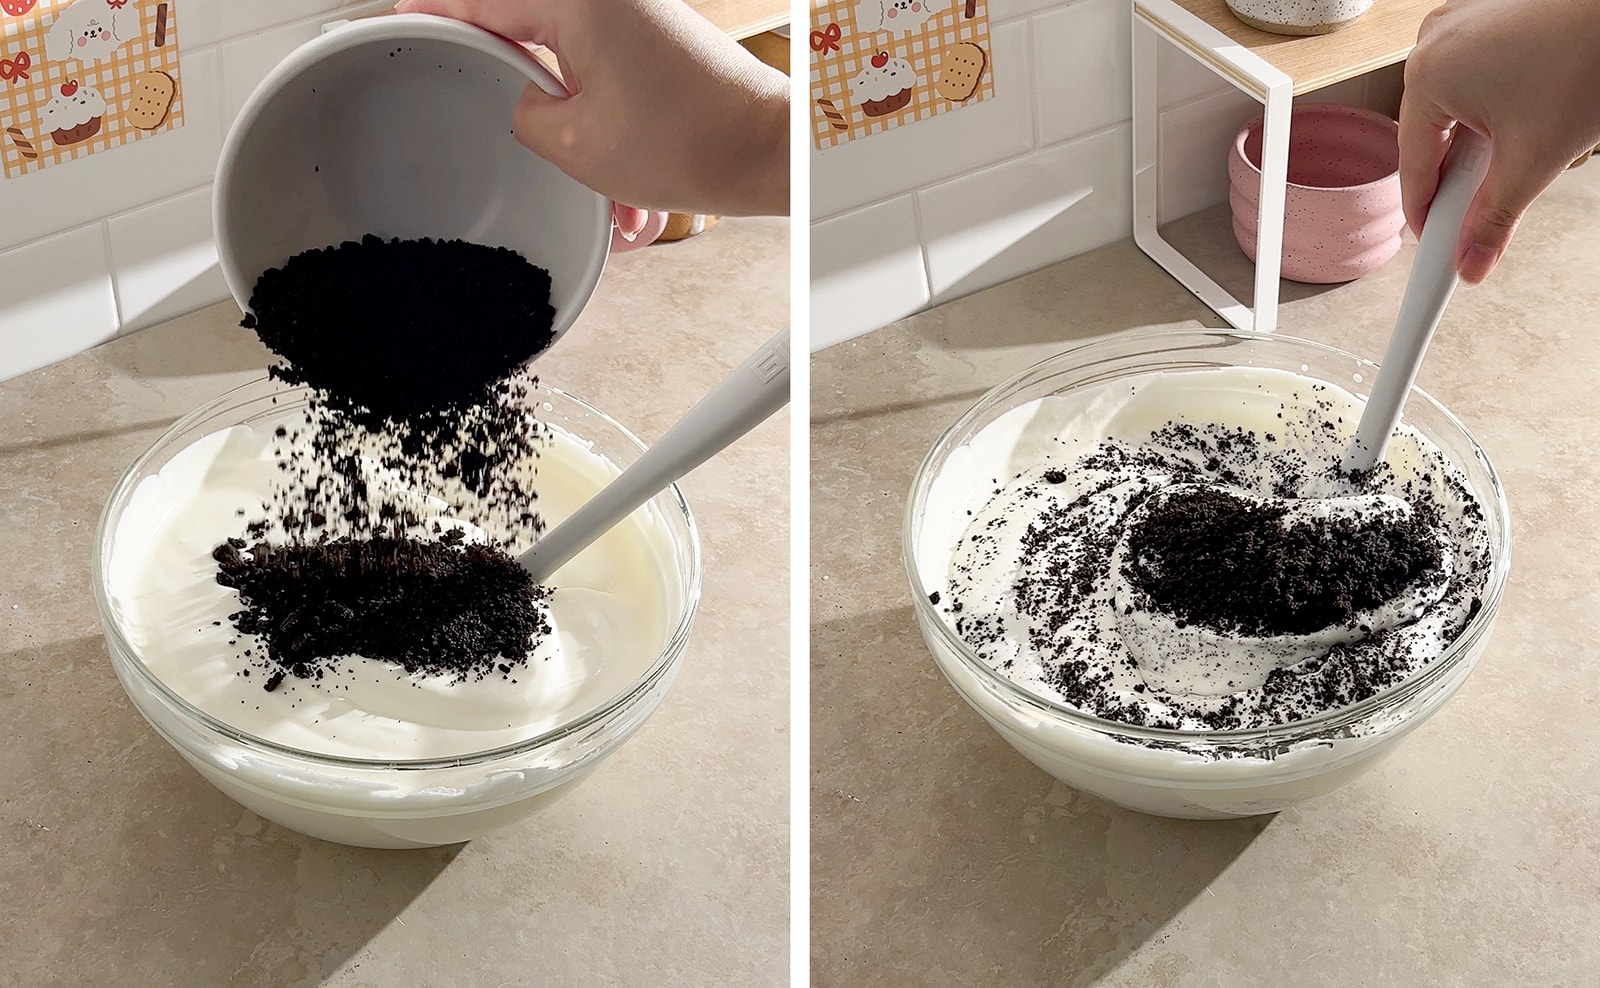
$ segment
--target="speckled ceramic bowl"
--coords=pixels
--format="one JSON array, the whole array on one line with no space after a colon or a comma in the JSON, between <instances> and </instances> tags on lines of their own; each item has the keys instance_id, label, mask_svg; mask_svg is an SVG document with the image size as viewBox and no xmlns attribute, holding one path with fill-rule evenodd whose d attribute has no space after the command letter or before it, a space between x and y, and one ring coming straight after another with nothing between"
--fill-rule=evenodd
<instances>
[{"instance_id":1,"label":"speckled ceramic bowl","mask_svg":"<svg viewBox=\"0 0 1600 988\"><path fill-rule=\"evenodd\" d=\"M1405 222L1400 202L1398 124L1387 116L1364 109L1334 104L1297 105L1292 111L1281 269L1282 276L1295 281L1326 284L1351 281L1375 270L1398 253ZM1230 202L1235 240L1253 262L1256 258L1263 118L1257 116L1237 136L1229 155Z\"/></svg>"},{"instance_id":2,"label":"speckled ceramic bowl","mask_svg":"<svg viewBox=\"0 0 1600 988\"><path fill-rule=\"evenodd\" d=\"M1239 19L1256 28L1273 33L1289 35L1314 35L1330 33L1352 24L1372 7L1374 0L1226 0L1228 7Z\"/></svg>"}]
</instances>

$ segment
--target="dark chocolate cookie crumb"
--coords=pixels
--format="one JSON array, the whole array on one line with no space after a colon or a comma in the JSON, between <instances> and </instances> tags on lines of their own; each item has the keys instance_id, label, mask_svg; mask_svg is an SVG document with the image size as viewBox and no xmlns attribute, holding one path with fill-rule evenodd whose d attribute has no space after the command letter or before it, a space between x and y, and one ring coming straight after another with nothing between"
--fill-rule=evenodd
<instances>
[{"instance_id":1,"label":"dark chocolate cookie crumb","mask_svg":"<svg viewBox=\"0 0 1600 988\"><path fill-rule=\"evenodd\" d=\"M386 240L370 235L332 247L307 251L262 274L254 288L244 325L256 332L264 344L287 363L273 371L279 378L322 390L357 416L406 421L442 410L480 404L490 398L490 388L551 343L554 315L550 275L510 249L450 240Z\"/></svg>"},{"instance_id":2,"label":"dark chocolate cookie crumb","mask_svg":"<svg viewBox=\"0 0 1600 988\"><path fill-rule=\"evenodd\" d=\"M536 380L522 366L551 342L550 275L509 250L453 241L367 238L295 256L259 278L244 321L282 361L268 370L274 378L309 388L304 424L274 429L280 481L245 534L216 548L217 582L238 590L245 608L230 617L237 632L259 636L264 646L239 656L264 668L268 693L280 689L286 677L319 679L335 660L356 655L400 664L406 671L476 678L497 671L507 676L549 630L544 603L549 591L534 586L506 548L528 543L544 530L530 473L547 431L534 416ZM421 495L444 499L452 515L485 529L494 545L466 544L461 530L434 525L430 538L419 515Z\"/></svg>"},{"instance_id":3,"label":"dark chocolate cookie crumb","mask_svg":"<svg viewBox=\"0 0 1600 988\"><path fill-rule=\"evenodd\" d=\"M374 537L282 546L259 543L242 550L227 543L218 548L218 583L237 589L245 609L231 616L239 631L259 636L266 644L263 667L271 670L264 689L275 692L287 675L300 679L320 678L330 662L351 655L400 664L408 673L451 676L458 681L482 678L495 670L504 675L526 662L528 652L551 631L545 605L549 591L537 586L513 557L493 546Z\"/></svg>"},{"instance_id":4,"label":"dark chocolate cookie crumb","mask_svg":"<svg viewBox=\"0 0 1600 988\"><path fill-rule=\"evenodd\" d=\"M1122 571L1136 590L1146 594L1157 609L1176 618L1180 628L1188 621L1225 632L1254 636L1307 634L1331 626L1353 626L1357 614L1381 606L1415 583L1441 577L1441 548L1430 529L1415 515L1363 519L1340 518L1285 524L1286 502L1251 502L1215 488L1192 488L1155 498L1129 532L1129 560Z\"/></svg>"}]
</instances>

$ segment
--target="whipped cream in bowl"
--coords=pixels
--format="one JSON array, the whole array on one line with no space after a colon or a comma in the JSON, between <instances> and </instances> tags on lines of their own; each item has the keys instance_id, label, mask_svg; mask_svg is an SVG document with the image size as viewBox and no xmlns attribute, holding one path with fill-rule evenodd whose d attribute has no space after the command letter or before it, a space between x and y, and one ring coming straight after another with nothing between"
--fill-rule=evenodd
<instances>
[{"instance_id":1,"label":"whipped cream in bowl","mask_svg":"<svg viewBox=\"0 0 1600 988\"><path fill-rule=\"evenodd\" d=\"M529 650L477 675L451 675L353 655L324 664L311 675L266 675L264 642L235 628L240 592L218 582L216 548L231 538L245 540L247 521L259 518L307 415L305 390L262 380L234 390L179 421L130 467L109 498L99 529L92 579L113 666L130 699L152 727L210 782L246 807L289 828L334 842L371 847L416 847L462 842L525 817L569 792L629 738L659 706L679 669L701 590L701 554L693 517L677 486L669 487L566 565L550 582L539 609L545 626ZM645 448L629 431L577 397L542 384L531 393L530 415L540 423L534 459L517 467L530 472L538 513L553 527L599 491ZM515 556L532 533L484 531L487 522L433 491L416 491L417 532L460 531L465 543L518 539L508 550ZM371 483L395 483L374 459Z\"/></svg>"},{"instance_id":2,"label":"whipped cream in bowl","mask_svg":"<svg viewBox=\"0 0 1600 988\"><path fill-rule=\"evenodd\" d=\"M902 544L919 627L940 669L965 701L1026 757L1063 782L1132 809L1173 817L1224 818L1272 812L1332 789L1365 770L1429 717L1460 687L1485 650L1510 567L1510 523L1504 495L1488 457L1457 419L1425 393L1413 389L1382 468L1354 478L1339 469L1376 367L1339 349L1281 336L1218 331L1161 330L1101 337L1043 362L990 391L937 441L914 481Z\"/></svg>"}]
</instances>

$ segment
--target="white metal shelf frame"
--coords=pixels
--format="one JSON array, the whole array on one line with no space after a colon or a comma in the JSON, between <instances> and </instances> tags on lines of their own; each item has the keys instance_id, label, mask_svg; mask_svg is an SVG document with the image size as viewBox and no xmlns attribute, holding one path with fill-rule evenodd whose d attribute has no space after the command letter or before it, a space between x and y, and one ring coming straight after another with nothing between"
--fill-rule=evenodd
<instances>
[{"instance_id":1,"label":"white metal shelf frame","mask_svg":"<svg viewBox=\"0 0 1600 988\"><path fill-rule=\"evenodd\" d=\"M1285 202L1290 119L1295 84L1290 76L1172 0L1135 0L1133 5L1132 56L1133 213L1135 242L1141 249L1227 322L1239 329L1272 332L1276 327ZM1253 306L1235 297L1161 236L1158 226L1160 180L1158 44L1167 42L1264 106L1256 261Z\"/></svg>"}]
</instances>

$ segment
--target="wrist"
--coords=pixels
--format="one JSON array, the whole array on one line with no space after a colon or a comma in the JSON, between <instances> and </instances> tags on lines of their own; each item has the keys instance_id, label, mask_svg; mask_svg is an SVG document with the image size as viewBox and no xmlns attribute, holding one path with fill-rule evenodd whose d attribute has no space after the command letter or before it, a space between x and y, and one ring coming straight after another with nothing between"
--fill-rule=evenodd
<instances>
[{"instance_id":1,"label":"wrist","mask_svg":"<svg viewBox=\"0 0 1600 988\"><path fill-rule=\"evenodd\" d=\"M732 109L739 122L726 139L710 142L702 148L708 153L696 172L704 178L704 196L708 211L729 215L788 215L790 196L790 113L789 78L776 70L761 65L736 88L741 97Z\"/></svg>"}]
</instances>

